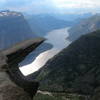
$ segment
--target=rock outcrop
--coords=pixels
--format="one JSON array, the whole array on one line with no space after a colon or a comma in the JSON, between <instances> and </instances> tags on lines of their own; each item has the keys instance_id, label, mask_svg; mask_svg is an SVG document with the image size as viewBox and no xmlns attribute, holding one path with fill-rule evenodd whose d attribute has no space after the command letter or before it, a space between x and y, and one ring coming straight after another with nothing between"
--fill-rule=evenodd
<instances>
[{"instance_id":1,"label":"rock outcrop","mask_svg":"<svg viewBox=\"0 0 100 100\"><path fill-rule=\"evenodd\" d=\"M32 99L36 92L38 88L39 84L39 83L32 80L27 79L25 76L23 76L19 69L18 64L19 63L31 52L39 45L45 40L42 38L38 38L36 39L32 39L25 41L24 41L21 43L17 44L11 48L6 50L1 51L0 54L0 100L32 100Z\"/></svg>"}]
</instances>

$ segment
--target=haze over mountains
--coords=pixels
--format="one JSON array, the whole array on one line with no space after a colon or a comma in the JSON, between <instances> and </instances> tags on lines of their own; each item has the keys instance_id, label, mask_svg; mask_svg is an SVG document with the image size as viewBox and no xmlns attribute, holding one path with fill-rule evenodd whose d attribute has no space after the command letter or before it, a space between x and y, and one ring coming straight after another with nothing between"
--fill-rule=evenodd
<instances>
[{"instance_id":1,"label":"haze over mountains","mask_svg":"<svg viewBox=\"0 0 100 100\"><path fill-rule=\"evenodd\" d=\"M100 12L100 0L42 0L0 0L0 10L2 9L5 11L0 11L0 50L7 48L21 41L33 38L40 36L41 37L45 37L49 40L46 41L33 52L22 62L20 67L28 65L29 70L23 70L28 72L33 72L31 68L35 69L36 68L42 68L40 69L34 70L34 73L27 77L27 78L32 80L36 80L40 82L39 92L41 92L43 98L41 98L41 95L37 96L39 98L34 98L34 100L42 100L40 99L47 100L100 100L100 14L96 14ZM53 57L54 52L49 52L56 47L55 51L62 51ZM18 57L18 61L22 57L23 59L23 55L18 51L19 55L13 55ZM42 56L48 63L42 65L43 61ZM46 96L52 97L44 99L45 94L47 94ZM15 59L12 58L13 62L15 66ZM87 98L80 98L81 95ZM5 10L3 9L9 9L14 11ZM29 87L25 86L26 89L30 89ZM50 59L51 54L53 58ZM16 73L13 74L17 77ZM69 43L73 43L70 46ZM59 50L60 45L62 47ZM26 49L25 52L29 52ZM47 61L49 57L50 61ZM7 91L10 88L6 88ZM71 97L74 95L74 98ZM69 29L69 31L65 29ZM75 97L78 96L78 98ZM1 80L2 81L2 77Z\"/></svg>"},{"instance_id":2,"label":"haze over mountains","mask_svg":"<svg viewBox=\"0 0 100 100\"><path fill-rule=\"evenodd\" d=\"M72 21L70 22L76 23L80 20L86 18L87 18L93 15L92 13L84 13L82 14L78 13L80 14L75 13L77 14L71 13L73 14L70 13L68 14L52 14L52 16L54 16L59 19L67 21Z\"/></svg>"},{"instance_id":3,"label":"haze over mountains","mask_svg":"<svg viewBox=\"0 0 100 100\"><path fill-rule=\"evenodd\" d=\"M82 19L80 22L69 29L69 39L72 40L72 41L77 39L82 35L95 31L99 29L100 29L100 14L97 14L88 18Z\"/></svg>"},{"instance_id":4,"label":"haze over mountains","mask_svg":"<svg viewBox=\"0 0 100 100\"><path fill-rule=\"evenodd\" d=\"M46 35L47 33L55 29L58 29L71 26L72 24L72 22L70 21L65 21L57 18L51 15L47 14L41 14L39 15L30 15L26 16L27 19L32 29L37 35L42 36Z\"/></svg>"}]
</instances>

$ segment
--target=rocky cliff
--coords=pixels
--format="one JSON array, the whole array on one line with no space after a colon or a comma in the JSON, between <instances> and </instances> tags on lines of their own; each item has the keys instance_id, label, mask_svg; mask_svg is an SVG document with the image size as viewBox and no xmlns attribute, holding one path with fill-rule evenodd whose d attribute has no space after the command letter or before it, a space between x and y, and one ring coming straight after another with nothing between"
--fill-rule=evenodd
<instances>
[{"instance_id":1,"label":"rocky cliff","mask_svg":"<svg viewBox=\"0 0 100 100\"><path fill-rule=\"evenodd\" d=\"M30 79L29 81L24 75L23 77L23 75L20 71L18 66L18 62L19 63L31 52L39 45L45 40L42 38L38 38L36 39L32 39L25 41L24 41L21 43L19 43L13 46L13 47L6 50L1 51L0 54L0 100L33 100L33 94L34 96L38 88L39 84L39 83L35 81Z\"/></svg>"}]
</instances>

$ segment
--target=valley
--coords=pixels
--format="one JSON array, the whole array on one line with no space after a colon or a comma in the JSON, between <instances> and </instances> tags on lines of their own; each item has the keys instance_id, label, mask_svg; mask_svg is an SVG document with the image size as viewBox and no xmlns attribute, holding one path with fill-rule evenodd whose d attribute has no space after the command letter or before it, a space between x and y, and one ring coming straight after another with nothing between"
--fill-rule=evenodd
<instances>
[{"instance_id":1,"label":"valley","mask_svg":"<svg viewBox=\"0 0 100 100\"><path fill-rule=\"evenodd\" d=\"M34 61L33 59L33 62L27 65L21 66L20 69L24 75L27 75L32 73L38 70L44 65L45 65L45 63L55 55L58 53L72 42L68 41L70 40L66 40L66 36L68 36L68 29L70 28L64 28L60 29L54 30L48 33L49 34L44 37L47 39L44 43L48 43L52 45L53 47L51 49L44 52L43 52L36 57ZM24 61L24 62L28 62L27 57ZM33 57L34 57L33 53L31 53L28 57L33 55ZM38 51L37 49L39 48L37 48L35 52L34 50L34 53ZM22 61L21 65L23 63Z\"/></svg>"},{"instance_id":2,"label":"valley","mask_svg":"<svg viewBox=\"0 0 100 100\"><path fill-rule=\"evenodd\" d=\"M98 30L100 27L99 21L100 21L99 15L94 15L94 16L86 18L87 19L81 19L76 25L69 27L68 23L64 24L66 21L57 20L53 18L50 17L52 21L51 24L48 20L49 26L46 22L45 25L42 29L46 29L48 30L42 30L37 26L36 26L38 30L42 33L40 35L46 39L44 43L43 43L31 53L19 64L19 68L24 76L27 78L25 79L38 81L40 83L39 90L35 96L35 100L52 100L80 100L85 99L85 100L93 94L93 98L98 97L97 93L95 96L95 90L96 92L98 87L99 89L99 70L97 71L99 64L99 60L98 58L100 57L98 51L100 51L99 48L99 43L100 39L99 35L100 31ZM5 11L7 12L0 12L0 22L2 23L0 26L0 32L1 38L0 36L1 45L0 49L7 48L23 40L39 37L37 31L33 32L31 28L29 23L28 22L21 13L15 12ZM47 20L42 20L43 24ZM42 22L40 23L36 23L41 26ZM44 34L42 34L43 31L47 32ZM71 41L76 40L75 43ZM42 16L42 19L44 19L44 16ZM55 22L58 21L58 23L52 23ZM92 32L88 34L87 35L88 32ZM7 36L8 32L10 34ZM16 25L16 24L20 24L21 25Z\"/></svg>"}]
</instances>

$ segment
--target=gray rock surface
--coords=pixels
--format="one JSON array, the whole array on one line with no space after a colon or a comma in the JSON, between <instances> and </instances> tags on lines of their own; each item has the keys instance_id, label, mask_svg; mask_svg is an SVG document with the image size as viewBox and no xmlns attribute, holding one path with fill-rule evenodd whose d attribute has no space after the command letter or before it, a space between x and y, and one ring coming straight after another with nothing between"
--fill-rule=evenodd
<instances>
[{"instance_id":1,"label":"gray rock surface","mask_svg":"<svg viewBox=\"0 0 100 100\"><path fill-rule=\"evenodd\" d=\"M19 72L18 63L20 62L32 51L45 40L42 38L36 38L38 39L33 39L25 41L24 41L21 43L17 44L11 48L0 52L0 100L32 100L38 88L39 84L39 83L32 80L28 80L25 76L24 77L20 71Z\"/></svg>"}]
</instances>

